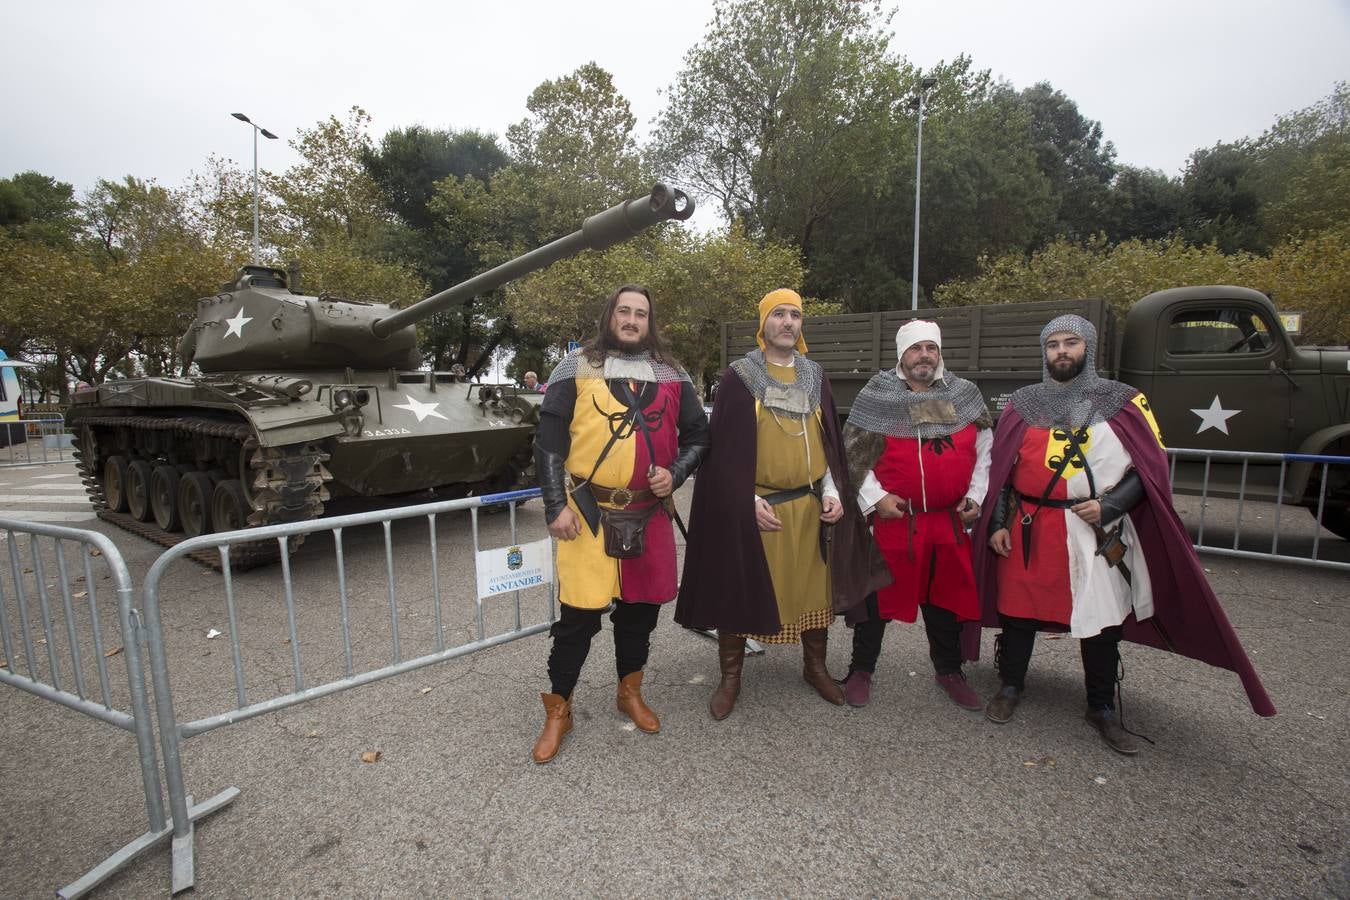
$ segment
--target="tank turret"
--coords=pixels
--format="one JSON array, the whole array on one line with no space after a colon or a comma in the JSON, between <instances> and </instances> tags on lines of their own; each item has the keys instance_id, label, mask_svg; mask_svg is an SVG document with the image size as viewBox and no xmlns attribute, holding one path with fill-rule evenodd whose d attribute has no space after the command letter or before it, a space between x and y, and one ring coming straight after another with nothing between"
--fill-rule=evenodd
<instances>
[{"instance_id":1,"label":"tank turret","mask_svg":"<svg viewBox=\"0 0 1350 900\"><path fill-rule=\"evenodd\" d=\"M443 497L510 489L527 476L541 395L505 385L465 384L462 373L421 370L414 324L426 317L587 249L603 250L663 221L689 219L695 204L682 192L658 183L649 194L587 218L579 230L399 311L390 305L302 295L284 270L248 265L218 295L199 301L196 319L179 346L204 374L198 377L115 380L76 395L68 420L78 431L75 458L99 517L169 546L181 537L316 517L332 497L436 494ZM231 565L258 565L278 558L276 541L258 541L233 547Z\"/></svg>"}]
</instances>

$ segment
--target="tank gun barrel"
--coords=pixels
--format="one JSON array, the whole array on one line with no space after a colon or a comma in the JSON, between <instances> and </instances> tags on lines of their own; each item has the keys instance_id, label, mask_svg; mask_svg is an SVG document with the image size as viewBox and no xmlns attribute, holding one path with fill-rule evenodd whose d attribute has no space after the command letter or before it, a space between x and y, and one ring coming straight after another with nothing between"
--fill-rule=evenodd
<instances>
[{"instance_id":1,"label":"tank gun barrel","mask_svg":"<svg viewBox=\"0 0 1350 900\"><path fill-rule=\"evenodd\" d=\"M653 225L671 219L683 221L693 215L694 203L684 192L659 183L652 188L651 195L628 200L598 214L586 218L579 230L438 293L372 324L371 331L377 338L384 338L443 309L494 289L586 249L603 250L635 235Z\"/></svg>"}]
</instances>

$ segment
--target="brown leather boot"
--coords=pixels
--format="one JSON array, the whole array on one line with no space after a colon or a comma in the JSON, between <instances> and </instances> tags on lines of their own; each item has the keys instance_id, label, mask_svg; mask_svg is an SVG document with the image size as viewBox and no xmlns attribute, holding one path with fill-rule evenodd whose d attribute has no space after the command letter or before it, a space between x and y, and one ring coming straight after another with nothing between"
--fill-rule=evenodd
<instances>
[{"instance_id":1,"label":"brown leather boot","mask_svg":"<svg viewBox=\"0 0 1350 900\"><path fill-rule=\"evenodd\" d=\"M533 760L540 764L549 762L556 756L562 740L572 729L573 725L570 700L553 693L540 693L546 712L546 720L542 731L532 751Z\"/></svg>"},{"instance_id":2,"label":"brown leather boot","mask_svg":"<svg viewBox=\"0 0 1350 900\"><path fill-rule=\"evenodd\" d=\"M721 675L721 680L710 701L709 708L712 718L719 721L726 718L733 710L739 693L744 662L746 641L744 636L724 634L719 629L718 640L719 663Z\"/></svg>"},{"instance_id":3,"label":"brown leather boot","mask_svg":"<svg viewBox=\"0 0 1350 900\"><path fill-rule=\"evenodd\" d=\"M844 693L837 683L831 678L826 667L827 629L814 629L802 632L801 637L804 664L803 673L804 680L813 687L822 698L833 704L841 705L845 702Z\"/></svg>"},{"instance_id":4,"label":"brown leather boot","mask_svg":"<svg viewBox=\"0 0 1350 900\"><path fill-rule=\"evenodd\" d=\"M640 689L643 675L641 670L631 673L620 680L617 693L617 708L631 719L640 731L650 734L657 733L660 729L660 722L658 717L644 702Z\"/></svg>"}]
</instances>

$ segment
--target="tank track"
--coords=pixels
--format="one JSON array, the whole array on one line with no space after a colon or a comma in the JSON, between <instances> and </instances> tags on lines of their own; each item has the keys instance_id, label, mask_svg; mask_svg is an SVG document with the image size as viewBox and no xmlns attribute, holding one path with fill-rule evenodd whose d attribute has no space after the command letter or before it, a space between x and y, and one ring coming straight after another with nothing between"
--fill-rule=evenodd
<instances>
[{"instance_id":1,"label":"tank track","mask_svg":"<svg viewBox=\"0 0 1350 900\"><path fill-rule=\"evenodd\" d=\"M89 460L88 449L97 447L97 428L162 431L224 439L237 445L239 454L247 454L249 473L240 472L253 508L247 523L254 526L300 521L320 517L329 494L323 483L332 478L323 465L329 456L312 443L260 448L248 425L185 417L129 416L84 417L79 421L80 437L73 452L79 474L98 517L139 536L170 548L188 538L183 534L165 531L152 522L142 522L127 514L109 510L101 474L97 469L98 455ZM279 561L281 548L274 538L235 546L230 553L231 569L248 569ZM224 568L218 550L197 550L188 555L195 561L218 571ZM305 540L304 534L289 537L287 547L293 553Z\"/></svg>"}]
</instances>

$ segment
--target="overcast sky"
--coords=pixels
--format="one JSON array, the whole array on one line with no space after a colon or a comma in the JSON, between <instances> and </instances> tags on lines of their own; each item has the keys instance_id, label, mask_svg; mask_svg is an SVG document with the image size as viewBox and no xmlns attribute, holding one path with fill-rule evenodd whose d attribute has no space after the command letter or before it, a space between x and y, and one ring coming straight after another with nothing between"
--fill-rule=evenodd
<instances>
[{"instance_id":1,"label":"overcast sky","mask_svg":"<svg viewBox=\"0 0 1350 900\"><path fill-rule=\"evenodd\" d=\"M572 0L568 2L349 2L345 0L199 2L136 0L0 0L7 34L1 64L0 178L33 169L86 190L100 177L115 179L130 174L176 188L213 153L252 166L251 130L229 116L242 111L284 140L261 142L260 167L281 172L297 158L285 144L301 128L360 104L373 116L373 135L412 124L502 132L523 117L531 88L592 60L609 70L637 116L642 137L665 105L659 92L673 81L687 49L703 37L711 16L712 0ZM1113 3L1036 0L911 0L898 4L892 49L922 68L967 52L976 64L1022 88L1044 79L1073 99L1085 116L1100 121L1121 162L1179 174L1193 149L1260 133L1281 114L1313 104L1350 76L1350 0L1133 0Z\"/></svg>"}]
</instances>

